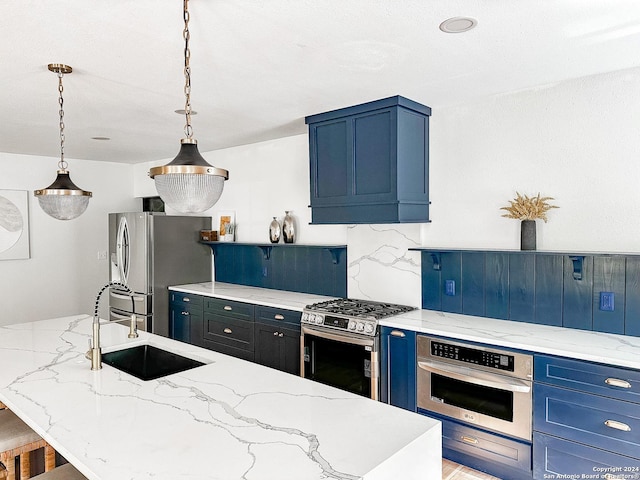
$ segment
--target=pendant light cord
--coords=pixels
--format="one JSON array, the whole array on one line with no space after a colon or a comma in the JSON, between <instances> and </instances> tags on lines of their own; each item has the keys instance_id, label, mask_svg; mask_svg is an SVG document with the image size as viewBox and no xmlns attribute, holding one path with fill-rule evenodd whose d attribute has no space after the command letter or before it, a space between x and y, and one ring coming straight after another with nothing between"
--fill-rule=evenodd
<instances>
[{"instance_id":1,"label":"pendant light cord","mask_svg":"<svg viewBox=\"0 0 640 480\"><path fill-rule=\"evenodd\" d=\"M59 119L60 141L60 161L58 162L58 166L60 170L66 170L67 166L67 163L64 159L64 144L65 140L64 127L65 129L64 120L64 112L63 105L64 107L63 92L63 72L58 70L58 88L59 96L58 100L59 106Z\"/></svg>"},{"instance_id":2,"label":"pendant light cord","mask_svg":"<svg viewBox=\"0 0 640 480\"><path fill-rule=\"evenodd\" d=\"M185 84L184 88L185 100L185 112L186 122L184 130L187 139L191 140L193 136L193 131L191 123L191 103L190 99L191 95L191 79L190 56L191 55L189 45L190 36L189 25L190 16L188 8L188 0L183 0L183 13L184 23L183 38L185 42L184 53L184 68Z\"/></svg>"}]
</instances>

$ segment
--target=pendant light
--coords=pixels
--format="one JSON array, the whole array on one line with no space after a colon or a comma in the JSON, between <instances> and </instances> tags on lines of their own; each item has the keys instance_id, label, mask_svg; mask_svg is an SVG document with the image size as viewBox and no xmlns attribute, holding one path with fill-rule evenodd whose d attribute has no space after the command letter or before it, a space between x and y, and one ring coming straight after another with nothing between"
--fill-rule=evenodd
<instances>
[{"instance_id":1,"label":"pendant light","mask_svg":"<svg viewBox=\"0 0 640 480\"><path fill-rule=\"evenodd\" d=\"M189 42L190 38L188 0L183 0L183 11L184 25L183 36L185 43L184 53L185 99L185 138L181 139L181 147L177 156L167 165L150 169L149 176L155 180L156 189L165 204L181 213L200 213L210 208L217 202L223 191L224 181L228 179L228 171L211 166L199 153L197 147L197 142L193 137L193 130L191 124L191 78Z\"/></svg>"},{"instance_id":2,"label":"pendant light","mask_svg":"<svg viewBox=\"0 0 640 480\"><path fill-rule=\"evenodd\" d=\"M64 74L72 73L72 67L61 64L49 64L48 69L58 75L59 107L60 151L60 160L58 164L57 176L54 182L48 187L34 192L42 209L52 217L61 220L69 220L80 216L87 208L92 193L79 188L71 181L67 167L67 163L64 159L64 143L65 139L64 132L63 87L62 79Z\"/></svg>"}]
</instances>

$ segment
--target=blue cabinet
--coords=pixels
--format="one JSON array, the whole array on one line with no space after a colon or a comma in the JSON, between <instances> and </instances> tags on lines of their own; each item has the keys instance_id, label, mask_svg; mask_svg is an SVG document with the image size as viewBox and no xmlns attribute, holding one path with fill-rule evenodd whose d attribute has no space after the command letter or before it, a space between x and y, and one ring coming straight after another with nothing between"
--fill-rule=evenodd
<instances>
[{"instance_id":1,"label":"blue cabinet","mask_svg":"<svg viewBox=\"0 0 640 480\"><path fill-rule=\"evenodd\" d=\"M384 326L381 329L380 377L381 385L380 401L415 412L416 408L416 333L412 331L402 330Z\"/></svg>"},{"instance_id":2,"label":"blue cabinet","mask_svg":"<svg viewBox=\"0 0 640 480\"><path fill-rule=\"evenodd\" d=\"M169 334L170 338L180 341L197 345L201 345L202 335L203 307L203 298L202 296L170 291L169 316Z\"/></svg>"},{"instance_id":3,"label":"blue cabinet","mask_svg":"<svg viewBox=\"0 0 640 480\"><path fill-rule=\"evenodd\" d=\"M255 362L267 366L296 375L300 374L300 334L301 330L300 323L301 313L293 311L270 307L257 306L255 314Z\"/></svg>"},{"instance_id":4,"label":"blue cabinet","mask_svg":"<svg viewBox=\"0 0 640 480\"><path fill-rule=\"evenodd\" d=\"M556 478L560 475L592 475L600 473L597 477L579 477L584 478L606 478L605 473L640 475L640 371L545 355L536 355L534 369L534 424L534 478Z\"/></svg>"},{"instance_id":5,"label":"blue cabinet","mask_svg":"<svg viewBox=\"0 0 640 480\"><path fill-rule=\"evenodd\" d=\"M430 108L400 96L396 96L364 104L306 117L305 121L309 125L310 173L312 224L323 224L429 222L428 151Z\"/></svg>"}]
</instances>

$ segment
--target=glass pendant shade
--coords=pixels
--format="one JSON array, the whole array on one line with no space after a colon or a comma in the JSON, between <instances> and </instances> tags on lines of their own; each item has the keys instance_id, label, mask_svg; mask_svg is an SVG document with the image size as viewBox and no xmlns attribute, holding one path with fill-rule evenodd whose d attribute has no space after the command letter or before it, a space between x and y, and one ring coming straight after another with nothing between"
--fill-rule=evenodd
<instances>
[{"instance_id":1,"label":"glass pendant shade","mask_svg":"<svg viewBox=\"0 0 640 480\"><path fill-rule=\"evenodd\" d=\"M211 166L199 153L196 141L192 139L182 139L179 153L170 163L164 166L151 168L149 174L155 181L157 192L167 206L181 213L200 213L209 209L217 202L221 195L224 187L224 183L228 178L228 171Z\"/></svg>"},{"instance_id":2,"label":"glass pendant shade","mask_svg":"<svg viewBox=\"0 0 640 480\"><path fill-rule=\"evenodd\" d=\"M50 186L45 189L37 190L34 193L38 199L41 207L47 214L56 219L61 220L71 220L81 215L87 208L92 192L82 190L75 185L71 180L67 170L58 170L56 179Z\"/></svg>"}]
</instances>

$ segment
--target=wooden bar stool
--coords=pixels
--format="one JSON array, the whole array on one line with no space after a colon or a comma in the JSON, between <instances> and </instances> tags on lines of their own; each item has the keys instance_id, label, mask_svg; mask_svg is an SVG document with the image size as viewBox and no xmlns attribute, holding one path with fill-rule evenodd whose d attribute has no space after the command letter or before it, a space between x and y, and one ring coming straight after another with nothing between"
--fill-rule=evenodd
<instances>
[{"instance_id":1,"label":"wooden bar stool","mask_svg":"<svg viewBox=\"0 0 640 480\"><path fill-rule=\"evenodd\" d=\"M31 478L34 480L86 480L86 477L84 476L76 469L70 464L66 464L49 471Z\"/></svg>"},{"instance_id":2,"label":"wooden bar stool","mask_svg":"<svg viewBox=\"0 0 640 480\"><path fill-rule=\"evenodd\" d=\"M45 472L49 472L55 468L55 450L43 439L37 434L11 411L6 408L0 411L0 461L4 466L6 470L6 480L15 480L15 459L19 456L20 472L20 476L21 480L29 479L31 477L30 470L31 465L30 462L29 453L38 449L44 447L45 457Z\"/></svg>"}]
</instances>

